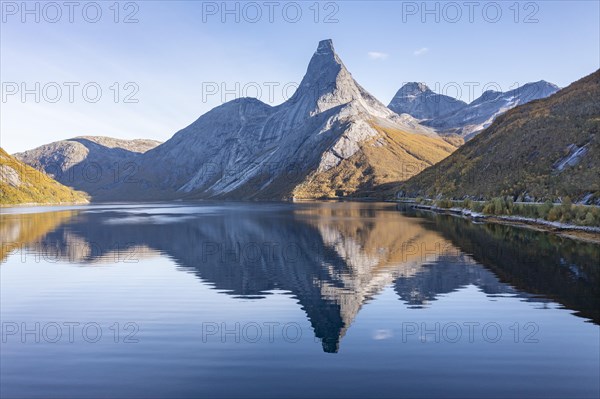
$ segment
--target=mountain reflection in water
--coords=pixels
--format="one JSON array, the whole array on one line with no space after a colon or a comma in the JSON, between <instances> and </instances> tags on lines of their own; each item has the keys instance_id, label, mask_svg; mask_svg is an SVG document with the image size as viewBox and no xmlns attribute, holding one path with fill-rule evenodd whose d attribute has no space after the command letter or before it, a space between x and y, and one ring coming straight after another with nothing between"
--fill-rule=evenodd
<instances>
[{"instance_id":1,"label":"mountain reflection in water","mask_svg":"<svg viewBox=\"0 0 600 399\"><path fill-rule=\"evenodd\" d=\"M473 285L489 296L510 295L541 302L554 301L597 324L600 320L600 278L598 269L600 246L558 237L545 233L492 224L477 225L455 217L413 211L400 205L326 202L290 204L168 204L125 207L92 207L88 209L20 215L3 215L0 220L3 243L2 259L8 257L16 244L30 252L91 266L99 262L113 262L117 259L169 256L184 271L193 273L204 282L226 295L260 300L276 289L288 291L295 297L310 320L315 336L321 340L325 352L338 352L340 341L364 304L388 286L392 285L400 300L412 309L430 308L440 295Z\"/></svg>"}]
</instances>

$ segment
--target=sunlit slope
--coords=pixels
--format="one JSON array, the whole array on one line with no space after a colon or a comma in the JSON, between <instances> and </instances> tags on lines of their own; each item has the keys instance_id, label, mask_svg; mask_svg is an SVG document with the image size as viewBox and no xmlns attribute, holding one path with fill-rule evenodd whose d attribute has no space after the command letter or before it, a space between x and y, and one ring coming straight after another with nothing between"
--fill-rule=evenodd
<instances>
[{"instance_id":1,"label":"sunlit slope","mask_svg":"<svg viewBox=\"0 0 600 399\"><path fill-rule=\"evenodd\" d=\"M439 162L455 151L456 147L439 137L432 137L406 132L393 127L385 127L372 122L371 126L377 131L378 135L370 141L364 142L360 145L361 150L351 157L343 160L336 166L326 171L317 170L309 175L304 182L296 187L293 194L295 198L311 198L345 196L370 196L377 195L379 190L387 184L401 182L406 180L420 172L424 169Z\"/></svg>"},{"instance_id":2,"label":"sunlit slope","mask_svg":"<svg viewBox=\"0 0 600 399\"><path fill-rule=\"evenodd\" d=\"M545 99L539 100L517 107L501 116L487 129L446 159L398 187L402 195L433 197L439 195L455 198L469 196L482 199L506 195L537 200L555 200L568 195L574 200L584 200L589 203L600 203L600 70Z\"/></svg>"},{"instance_id":3,"label":"sunlit slope","mask_svg":"<svg viewBox=\"0 0 600 399\"><path fill-rule=\"evenodd\" d=\"M48 204L65 203L78 203L87 202L87 198L85 194L73 190L57 182L48 176L25 164L17 160L0 148L0 204L4 205L32 203Z\"/></svg>"}]
</instances>

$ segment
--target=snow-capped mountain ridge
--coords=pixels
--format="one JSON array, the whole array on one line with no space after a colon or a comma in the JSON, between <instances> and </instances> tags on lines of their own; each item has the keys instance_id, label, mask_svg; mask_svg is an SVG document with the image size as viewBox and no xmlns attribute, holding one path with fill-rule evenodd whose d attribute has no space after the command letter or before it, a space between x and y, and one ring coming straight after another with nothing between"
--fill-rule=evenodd
<instances>
[{"instance_id":1,"label":"snow-capped mountain ridge","mask_svg":"<svg viewBox=\"0 0 600 399\"><path fill-rule=\"evenodd\" d=\"M487 90L479 97L468 104L452 97L435 93L424 84L414 82L406 84L399 90L387 107L399 113L406 113L421 120L422 124L432 127L440 134L457 134L469 139L491 124L496 117L517 106L538 99L547 97L561 88L544 80L536 82L528 83L507 92L492 90Z\"/></svg>"}]
</instances>

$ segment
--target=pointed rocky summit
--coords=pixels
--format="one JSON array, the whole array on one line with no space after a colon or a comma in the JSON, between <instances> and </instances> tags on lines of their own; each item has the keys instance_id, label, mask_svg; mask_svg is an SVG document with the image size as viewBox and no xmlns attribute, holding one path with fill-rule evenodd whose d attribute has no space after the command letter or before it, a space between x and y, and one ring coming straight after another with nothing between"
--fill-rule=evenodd
<instances>
[{"instance_id":1,"label":"pointed rocky summit","mask_svg":"<svg viewBox=\"0 0 600 399\"><path fill-rule=\"evenodd\" d=\"M207 112L189 126L176 133L171 139L137 157L135 181L118 184L113 183L96 192L95 200L138 200L204 198L267 199L313 198L372 195L380 185L402 181L444 158L457 148L409 115L398 115L376 99L356 82L334 50L331 39L320 42L309 63L306 73L294 95L286 102L274 107L252 98L242 98L228 102Z\"/></svg>"}]
</instances>

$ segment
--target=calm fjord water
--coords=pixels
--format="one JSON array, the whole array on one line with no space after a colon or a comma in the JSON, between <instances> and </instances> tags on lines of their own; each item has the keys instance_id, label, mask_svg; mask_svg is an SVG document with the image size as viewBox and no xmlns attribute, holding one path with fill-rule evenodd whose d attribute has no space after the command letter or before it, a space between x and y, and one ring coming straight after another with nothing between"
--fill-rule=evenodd
<instances>
[{"instance_id":1,"label":"calm fjord water","mask_svg":"<svg viewBox=\"0 0 600 399\"><path fill-rule=\"evenodd\" d=\"M0 313L2 325L0 360L0 393L2 397L324 397L600 397L600 246L542 233L492 224L477 225L457 218L411 211L393 204L331 203L97 205L86 207L5 209L1 217Z\"/></svg>"}]
</instances>

